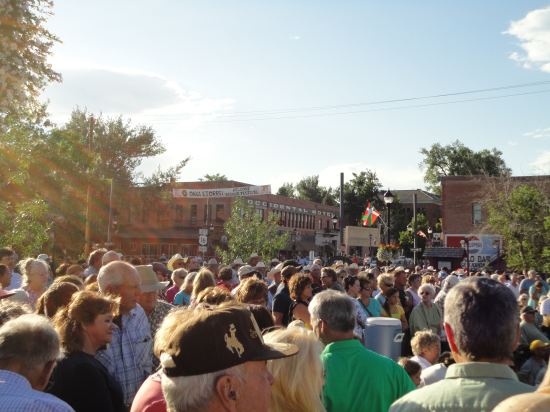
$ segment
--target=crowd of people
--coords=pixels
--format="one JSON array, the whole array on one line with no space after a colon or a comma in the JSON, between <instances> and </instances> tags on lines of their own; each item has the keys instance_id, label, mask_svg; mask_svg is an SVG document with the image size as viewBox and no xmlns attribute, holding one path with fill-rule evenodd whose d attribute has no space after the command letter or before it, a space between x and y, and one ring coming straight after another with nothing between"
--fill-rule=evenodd
<instances>
[{"instance_id":1,"label":"crowd of people","mask_svg":"<svg viewBox=\"0 0 550 412\"><path fill-rule=\"evenodd\" d=\"M259 411L487 411L536 410L530 407L550 408L550 372L546 372L550 347L550 287L544 276L533 271L526 273L452 271L430 267L363 267L355 263L266 259L256 254L221 265L215 258L207 259L177 255L148 264L105 249L93 250L86 262L64 263L55 269L46 254L20 260L14 250L0 247L0 410L13 411ZM393 359L368 349L372 319L388 317L402 329L401 358Z\"/></svg>"}]
</instances>

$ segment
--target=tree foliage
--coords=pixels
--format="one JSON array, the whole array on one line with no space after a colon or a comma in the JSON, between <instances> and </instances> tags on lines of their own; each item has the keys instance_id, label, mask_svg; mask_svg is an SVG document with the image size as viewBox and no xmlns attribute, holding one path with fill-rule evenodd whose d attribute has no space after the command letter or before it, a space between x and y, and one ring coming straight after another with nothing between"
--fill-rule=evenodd
<instances>
[{"instance_id":1,"label":"tree foliage","mask_svg":"<svg viewBox=\"0 0 550 412\"><path fill-rule=\"evenodd\" d=\"M228 238L227 249L222 249L218 247L216 253L223 258L224 263L231 262L238 257L244 257L249 256L253 253L257 253L264 259L268 260L278 256L278 252L286 247L289 240L289 236L287 232L282 232L277 223L277 218L271 213L264 221L253 206L247 204L245 200L241 198L237 198L233 203L230 217L225 223L224 228Z\"/></svg>"},{"instance_id":2,"label":"tree foliage","mask_svg":"<svg viewBox=\"0 0 550 412\"><path fill-rule=\"evenodd\" d=\"M416 234L416 246L419 248L424 249L426 245L426 238L422 237L417 234L419 230L420 231L427 235L429 223L425 215L421 213L416 213L416 219L413 217L408 224L406 229L399 232L399 242L401 246L404 251L406 256L413 256L410 250L414 244L414 234Z\"/></svg>"},{"instance_id":3,"label":"tree foliage","mask_svg":"<svg viewBox=\"0 0 550 412\"><path fill-rule=\"evenodd\" d=\"M375 172L370 170L366 170L359 173L352 173L353 178L344 185L344 194L343 198L344 206L344 225L358 225L369 200L373 206L381 212L384 206L378 195L381 188L381 184Z\"/></svg>"},{"instance_id":4,"label":"tree foliage","mask_svg":"<svg viewBox=\"0 0 550 412\"><path fill-rule=\"evenodd\" d=\"M225 175L218 173L214 173L216 174L205 174L204 177L200 178L199 177L199 181L213 182L224 182L228 181L228 179Z\"/></svg>"},{"instance_id":5,"label":"tree foliage","mask_svg":"<svg viewBox=\"0 0 550 412\"><path fill-rule=\"evenodd\" d=\"M324 187L319 184L319 178L318 174L313 176L305 177L297 183L295 188L297 193L297 198L314 202L334 206L336 203L336 194L334 190L329 187Z\"/></svg>"},{"instance_id":6,"label":"tree foliage","mask_svg":"<svg viewBox=\"0 0 550 412\"><path fill-rule=\"evenodd\" d=\"M283 183L279 188L276 194L282 196L284 196L290 198L294 198L296 197L295 190L296 192L295 186L291 183Z\"/></svg>"},{"instance_id":7,"label":"tree foliage","mask_svg":"<svg viewBox=\"0 0 550 412\"><path fill-rule=\"evenodd\" d=\"M61 80L60 75L52 69L47 59L54 44L59 41L45 26L47 19L51 14L53 2L49 0L0 0L0 126L5 126L5 119L11 115L18 117L26 113L30 118L43 115L43 106L37 99L48 82ZM0 132L6 130L1 127Z\"/></svg>"},{"instance_id":8,"label":"tree foliage","mask_svg":"<svg viewBox=\"0 0 550 412\"><path fill-rule=\"evenodd\" d=\"M508 193L503 192L488 203L489 225L495 232L503 236L507 264L510 268L528 270L532 268L542 270L550 264L550 257L547 252L550 241L550 211L549 200L543 192L533 186L525 185L519 185Z\"/></svg>"},{"instance_id":9,"label":"tree foliage","mask_svg":"<svg viewBox=\"0 0 550 412\"><path fill-rule=\"evenodd\" d=\"M447 176L474 175L499 176L506 176L510 175L511 171L506 165L502 157L502 152L495 148L488 150L486 149L476 152L467 147L458 140L448 145L444 146L438 143L433 144L430 148L421 148L420 152L424 157L420 164L420 168L425 170L424 179L428 190L439 195L441 191L439 181L440 177Z\"/></svg>"}]
</instances>

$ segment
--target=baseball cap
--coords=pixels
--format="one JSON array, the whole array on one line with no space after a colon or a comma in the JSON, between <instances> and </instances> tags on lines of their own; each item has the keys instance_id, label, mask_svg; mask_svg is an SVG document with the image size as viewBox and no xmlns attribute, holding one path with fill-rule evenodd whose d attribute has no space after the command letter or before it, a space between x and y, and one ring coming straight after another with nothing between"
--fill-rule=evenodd
<instances>
[{"instance_id":1,"label":"baseball cap","mask_svg":"<svg viewBox=\"0 0 550 412\"><path fill-rule=\"evenodd\" d=\"M262 361L282 358L294 355L298 352L298 347L292 344L278 343L265 343L262 338L261 331L253 315L247 308L240 306L207 308L194 314L179 326L177 330L173 333L166 352L162 353L160 360L164 372L168 377L189 376L200 375L219 371L251 361Z\"/></svg>"},{"instance_id":2,"label":"baseball cap","mask_svg":"<svg viewBox=\"0 0 550 412\"><path fill-rule=\"evenodd\" d=\"M521 311L522 314L529 313L536 313L536 310L530 306L525 306L527 307L524 307Z\"/></svg>"},{"instance_id":3,"label":"baseball cap","mask_svg":"<svg viewBox=\"0 0 550 412\"><path fill-rule=\"evenodd\" d=\"M529 347L531 352L532 351L542 348L546 348L550 347L550 343L541 341L542 340L536 340L532 341Z\"/></svg>"},{"instance_id":4,"label":"baseball cap","mask_svg":"<svg viewBox=\"0 0 550 412\"><path fill-rule=\"evenodd\" d=\"M135 267L141 280L141 292L151 292L161 290L167 287L170 282L166 281L160 282L157 277L152 265L139 265Z\"/></svg>"}]
</instances>

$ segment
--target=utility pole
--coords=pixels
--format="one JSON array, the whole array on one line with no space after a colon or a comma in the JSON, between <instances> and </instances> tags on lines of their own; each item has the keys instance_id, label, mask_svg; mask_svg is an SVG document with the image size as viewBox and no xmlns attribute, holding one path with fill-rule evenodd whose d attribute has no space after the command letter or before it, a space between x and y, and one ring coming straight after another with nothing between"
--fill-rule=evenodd
<instances>
[{"instance_id":1,"label":"utility pole","mask_svg":"<svg viewBox=\"0 0 550 412\"><path fill-rule=\"evenodd\" d=\"M340 224L339 228L340 248L342 253L343 236L344 220L344 207L343 203L344 197L344 174L342 171L340 174L340 195L339 216L339 224Z\"/></svg>"},{"instance_id":2,"label":"utility pole","mask_svg":"<svg viewBox=\"0 0 550 412\"><path fill-rule=\"evenodd\" d=\"M417 248L416 237L417 227L416 216L416 212L417 194L413 192L413 262L416 267L417 257Z\"/></svg>"},{"instance_id":3,"label":"utility pole","mask_svg":"<svg viewBox=\"0 0 550 412\"><path fill-rule=\"evenodd\" d=\"M114 183L113 182L114 178L110 178L110 185L109 206L108 226L107 235L107 243L108 243L110 247L112 242L111 236L112 218L112 211L113 191L113 187Z\"/></svg>"},{"instance_id":4,"label":"utility pole","mask_svg":"<svg viewBox=\"0 0 550 412\"><path fill-rule=\"evenodd\" d=\"M89 166L88 171L88 175L87 194L86 199L85 232L85 240L84 253L87 258L91 250L91 186L90 182L91 176L91 169ZM88 139L88 154L91 159L92 153L93 130L95 121L93 116L91 116L87 139Z\"/></svg>"}]
</instances>

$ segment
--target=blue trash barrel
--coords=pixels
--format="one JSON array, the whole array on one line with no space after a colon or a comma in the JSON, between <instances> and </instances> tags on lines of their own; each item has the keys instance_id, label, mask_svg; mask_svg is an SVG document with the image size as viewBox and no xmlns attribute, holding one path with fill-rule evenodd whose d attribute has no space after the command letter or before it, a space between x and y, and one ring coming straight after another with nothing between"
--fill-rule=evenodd
<instances>
[{"instance_id":1,"label":"blue trash barrel","mask_svg":"<svg viewBox=\"0 0 550 412\"><path fill-rule=\"evenodd\" d=\"M397 361L401 354L401 345L404 335L402 328L401 321L398 319L382 317L372 317L367 319L367 324L365 334L365 345L368 349Z\"/></svg>"}]
</instances>

